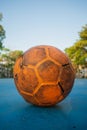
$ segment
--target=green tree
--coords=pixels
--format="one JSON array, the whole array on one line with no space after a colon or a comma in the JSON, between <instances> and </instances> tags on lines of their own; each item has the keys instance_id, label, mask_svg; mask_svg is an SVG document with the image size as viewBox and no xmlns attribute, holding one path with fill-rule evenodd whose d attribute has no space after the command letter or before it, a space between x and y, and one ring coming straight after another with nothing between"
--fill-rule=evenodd
<instances>
[{"instance_id":1,"label":"green tree","mask_svg":"<svg viewBox=\"0 0 87 130\"><path fill-rule=\"evenodd\" d=\"M0 49L4 48L3 47L3 41L5 38L5 31L2 25L0 23ZM1 13L0 14L0 22L1 22L3 17Z\"/></svg>"},{"instance_id":2,"label":"green tree","mask_svg":"<svg viewBox=\"0 0 87 130\"><path fill-rule=\"evenodd\" d=\"M12 77L13 74L13 67L17 58L20 57L23 54L23 51L20 51L20 50L11 51L8 48L4 48L1 54L0 54L0 61L2 64L1 64L2 65L2 68L6 69L7 72L6 72L7 74L5 75L5 72L1 72L0 77L3 77L4 78L4 77L9 77L9 73L10 73L10 76ZM10 72L8 73L8 72ZM6 76L6 75L8 75Z\"/></svg>"},{"instance_id":3,"label":"green tree","mask_svg":"<svg viewBox=\"0 0 87 130\"><path fill-rule=\"evenodd\" d=\"M6 65L6 66L14 68L13 67L13 66L17 58L20 57L23 53L24 52L19 50L11 51L10 50L6 48L5 50L5 54L4 52L1 56L2 61L4 61Z\"/></svg>"},{"instance_id":4,"label":"green tree","mask_svg":"<svg viewBox=\"0 0 87 130\"><path fill-rule=\"evenodd\" d=\"M20 57L23 53L23 51L17 50L13 51L11 51L8 53L9 61L13 66L18 57Z\"/></svg>"},{"instance_id":5,"label":"green tree","mask_svg":"<svg viewBox=\"0 0 87 130\"><path fill-rule=\"evenodd\" d=\"M79 65L82 66L86 67L87 65L87 25L86 25L83 27L82 28L81 32L79 32L79 40L75 42L73 46L70 47L65 49L65 51L67 54L71 59L71 61L72 61L74 65L79 66Z\"/></svg>"}]
</instances>

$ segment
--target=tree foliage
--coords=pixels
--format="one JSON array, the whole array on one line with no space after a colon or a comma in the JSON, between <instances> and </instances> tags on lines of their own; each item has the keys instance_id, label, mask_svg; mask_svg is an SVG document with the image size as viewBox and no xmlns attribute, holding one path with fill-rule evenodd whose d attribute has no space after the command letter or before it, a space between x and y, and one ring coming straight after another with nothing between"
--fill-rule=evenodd
<instances>
[{"instance_id":1,"label":"tree foliage","mask_svg":"<svg viewBox=\"0 0 87 130\"><path fill-rule=\"evenodd\" d=\"M2 25L0 23L0 49L2 49L3 45L3 41L5 38L5 31ZM0 22L1 22L3 17L1 13L0 14Z\"/></svg>"},{"instance_id":2,"label":"tree foliage","mask_svg":"<svg viewBox=\"0 0 87 130\"><path fill-rule=\"evenodd\" d=\"M6 66L12 66L12 68L17 58L21 56L23 53L23 51L19 50L12 51L8 50L10 49L4 48L4 52L1 54L0 59L1 62L5 62Z\"/></svg>"},{"instance_id":3,"label":"tree foliage","mask_svg":"<svg viewBox=\"0 0 87 130\"><path fill-rule=\"evenodd\" d=\"M8 77L13 77L13 67L17 58L21 56L23 53L23 51L19 50L12 51L7 48L3 48L0 55L0 67L2 71L0 72L0 76L1 78Z\"/></svg>"},{"instance_id":4,"label":"tree foliage","mask_svg":"<svg viewBox=\"0 0 87 130\"><path fill-rule=\"evenodd\" d=\"M84 67L87 66L87 25L86 25L83 27L82 28L81 32L79 32L79 40L74 43L74 45L70 47L65 49L65 51L67 54L71 59L71 60L74 64L78 66L79 65L84 65Z\"/></svg>"}]
</instances>

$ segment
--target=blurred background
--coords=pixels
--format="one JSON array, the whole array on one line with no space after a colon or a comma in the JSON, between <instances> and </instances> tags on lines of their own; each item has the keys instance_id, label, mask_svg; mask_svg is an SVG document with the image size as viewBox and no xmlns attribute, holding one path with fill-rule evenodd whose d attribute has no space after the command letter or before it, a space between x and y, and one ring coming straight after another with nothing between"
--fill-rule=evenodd
<instances>
[{"instance_id":1,"label":"blurred background","mask_svg":"<svg viewBox=\"0 0 87 130\"><path fill-rule=\"evenodd\" d=\"M76 73L76 78L87 78L87 1L85 0L72 0L74 1L68 0L22 0L16 1L14 0L10 1L4 0L0 0L0 78L12 78L13 76L13 67L15 62L17 58L23 54L27 49L32 47L33 46L46 44L44 45L52 45L60 49L66 53L70 58L75 69Z\"/></svg>"}]
</instances>

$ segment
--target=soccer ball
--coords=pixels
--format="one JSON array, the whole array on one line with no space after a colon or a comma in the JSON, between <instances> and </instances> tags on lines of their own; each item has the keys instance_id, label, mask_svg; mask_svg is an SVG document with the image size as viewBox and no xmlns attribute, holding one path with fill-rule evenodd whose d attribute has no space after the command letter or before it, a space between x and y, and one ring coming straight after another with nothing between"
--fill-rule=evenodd
<instances>
[{"instance_id":1,"label":"soccer ball","mask_svg":"<svg viewBox=\"0 0 87 130\"><path fill-rule=\"evenodd\" d=\"M42 45L40 46L32 47L27 51L20 57L17 60L14 66L14 80L17 88L19 92L23 97L24 99L30 103L40 106L50 106L54 105L59 102L63 100L70 92L72 88L74 82L75 76L74 70L70 61L68 57L61 51L53 46Z\"/></svg>"}]
</instances>

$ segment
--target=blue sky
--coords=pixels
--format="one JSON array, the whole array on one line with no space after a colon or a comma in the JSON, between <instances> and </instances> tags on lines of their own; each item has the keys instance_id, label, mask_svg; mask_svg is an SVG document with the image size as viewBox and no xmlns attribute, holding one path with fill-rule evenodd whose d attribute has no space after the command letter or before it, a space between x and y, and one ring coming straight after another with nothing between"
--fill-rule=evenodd
<instances>
[{"instance_id":1,"label":"blue sky","mask_svg":"<svg viewBox=\"0 0 87 130\"><path fill-rule=\"evenodd\" d=\"M55 46L60 49L63 50L67 47L69 47L73 45L76 41L78 38L79 40L78 32L81 31L83 25L87 24L87 0L0 0L0 12L4 13L3 14L3 18L2 22L0 22L4 27L6 31L6 38L4 41L4 46L11 49L12 50L22 50L24 51L33 46L46 44Z\"/></svg>"}]
</instances>

